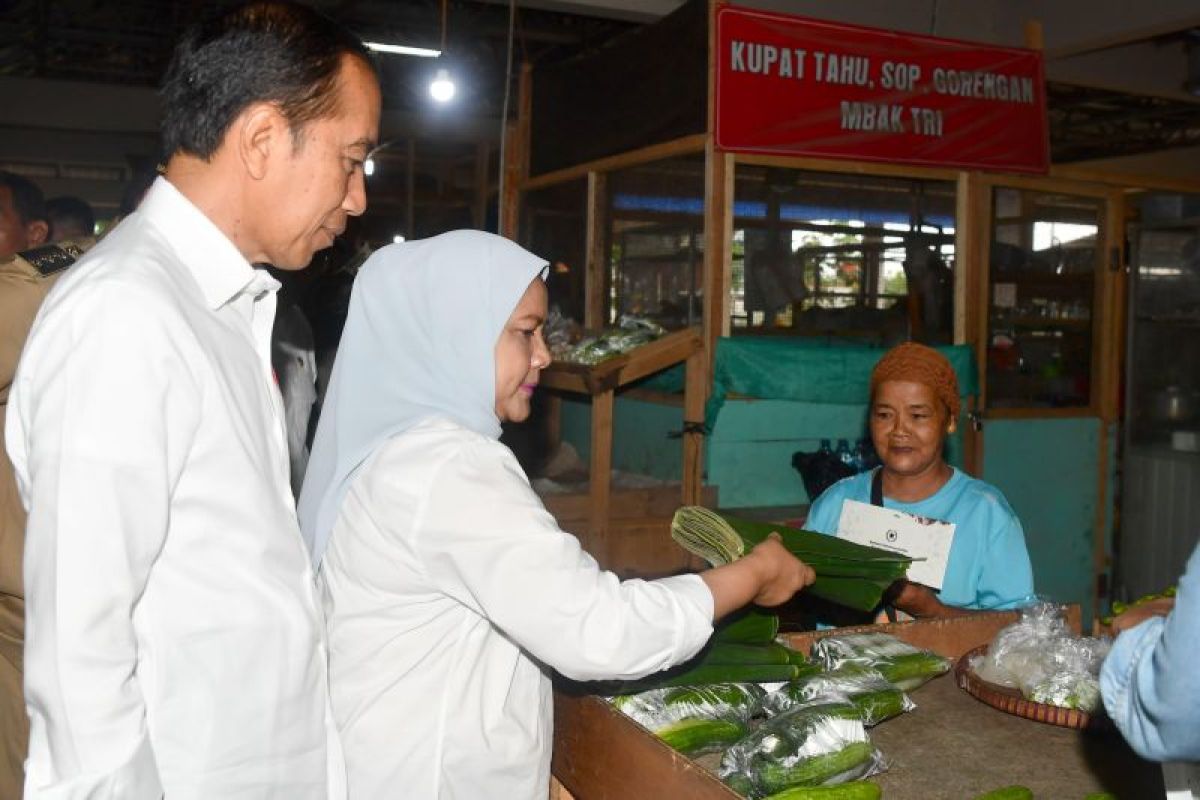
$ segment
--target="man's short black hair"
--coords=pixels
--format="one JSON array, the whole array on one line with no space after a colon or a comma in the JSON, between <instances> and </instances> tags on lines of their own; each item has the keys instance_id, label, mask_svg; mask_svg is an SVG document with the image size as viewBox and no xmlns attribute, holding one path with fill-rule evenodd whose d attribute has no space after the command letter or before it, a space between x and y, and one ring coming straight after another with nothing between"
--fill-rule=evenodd
<instances>
[{"instance_id":1,"label":"man's short black hair","mask_svg":"<svg viewBox=\"0 0 1200 800\"><path fill-rule=\"evenodd\" d=\"M74 196L67 195L53 198L46 201L46 211L50 225L51 233L56 236L66 231L73 235L77 234L87 236L92 235L95 227L95 215L91 206L81 198Z\"/></svg>"},{"instance_id":2,"label":"man's short black hair","mask_svg":"<svg viewBox=\"0 0 1200 800\"><path fill-rule=\"evenodd\" d=\"M36 221L46 221L47 217L43 193L33 182L21 175L0 169L0 187L8 188L11 195L13 208L22 223L26 224Z\"/></svg>"},{"instance_id":3,"label":"man's short black hair","mask_svg":"<svg viewBox=\"0 0 1200 800\"><path fill-rule=\"evenodd\" d=\"M162 143L165 158L184 152L208 161L219 147L231 123L246 107L257 102L277 102L295 135L309 122L334 112L337 80L343 56L356 56L374 72L374 66L362 41L333 21L311 8L291 2L254 2L235 9L189 31L175 49L161 92L163 102Z\"/></svg>"}]
</instances>

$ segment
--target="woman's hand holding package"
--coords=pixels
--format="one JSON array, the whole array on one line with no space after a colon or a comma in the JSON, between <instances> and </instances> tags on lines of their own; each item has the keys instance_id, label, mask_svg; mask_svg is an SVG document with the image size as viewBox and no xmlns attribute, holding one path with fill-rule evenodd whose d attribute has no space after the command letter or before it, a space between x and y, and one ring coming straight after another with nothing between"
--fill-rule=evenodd
<instances>
[{"instance_id":1,"label":"woman's hand holding package","mask_svg":"<svg viewBox=\"0 0 1200 800\"><path fill-rule=\"evenodd\" d=\"M751 602L764 606L775 606L787 601L798 591L814 582L815 571L784 549L777 534L772 534L748 554L734 563L708 570L701 575L714 597L714 621Z\"/></svg>"}]
</instances>

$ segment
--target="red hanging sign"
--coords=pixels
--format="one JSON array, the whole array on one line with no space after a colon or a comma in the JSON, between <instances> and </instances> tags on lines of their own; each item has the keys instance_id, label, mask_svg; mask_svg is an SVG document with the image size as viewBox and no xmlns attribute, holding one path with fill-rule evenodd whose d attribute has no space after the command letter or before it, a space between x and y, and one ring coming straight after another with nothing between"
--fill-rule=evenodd
<instances>
[{"instance_id":1,"label":"red hanging sign","mask_svg":"<svg viewBox=\"0 0 1200 800\"><path fill-rule=\"evenodd\" d=\"M865 160L989 170L1045 173L1049 164L1042 53L1037 51L989 46L724 6L717 10L716 141L718 148L731 151Z\"/></svg>"}]
</instances>

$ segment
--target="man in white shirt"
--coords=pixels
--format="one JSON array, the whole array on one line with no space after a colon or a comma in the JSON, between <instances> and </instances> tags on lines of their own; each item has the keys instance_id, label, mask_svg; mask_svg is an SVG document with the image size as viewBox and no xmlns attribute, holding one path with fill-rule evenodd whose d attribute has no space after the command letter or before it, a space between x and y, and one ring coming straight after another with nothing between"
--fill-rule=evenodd
<instances>
[{"instance_id":1,"label":"man in white shirt","mask_svg":"<svg viewBox=\"0 0 1200 800\"><path fill-rule=\"evenodd\" d=\"M165 79L163 137L168 166L138 209L62 278L41 309L18 368L8 416L8 446L27 509L25 573L27 601L26 698L31 724L25 798L321 798L344 795L344 770L329 705L322 615L292 502L281 398L271 375L269 342L278 284L253 263L300 270L366 206L362 165L378 133L380 95L374 70L360 42L309 8L271 2L243 7L192 33L179 45Z\"/></svg>"}]
</instances>

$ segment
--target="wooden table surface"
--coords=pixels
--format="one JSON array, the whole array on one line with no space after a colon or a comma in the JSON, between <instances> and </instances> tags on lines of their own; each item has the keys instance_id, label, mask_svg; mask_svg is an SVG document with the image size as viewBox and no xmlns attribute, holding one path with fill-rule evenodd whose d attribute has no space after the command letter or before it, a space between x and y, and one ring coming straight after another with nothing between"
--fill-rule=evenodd
<instances>
[{"instance_id":1,"label":"wooden table surface","mask_svg":"<svg viewBox=\"0 0 1200 800\"><path fill-rule=\"evenodd\" d=\"M868 778L883 789L883 800L967 800L1002 786L1022 785L1032 790L1035 800L1083 800L1089 793L1108 792L1123 800L1162 800L1165 796L1160 766L1138 758L1116 733L1087 733L1012 716L979 702L957 686L949 673L910 693L918 708L868 730L871 740L889 762L887 772ZM716 773L720 756L699 756L698 763Z\"/></svg>"},{"instance_id":2,"label":"wooden table surface","mask_svg":"<svg viewBox=\"0 0 1200 800\"><path fill-rule=\"evenodd\" d=\"M870 730L871 739L890 761L888 772L876 778L887 800L966 799L1002 786L1017 784L1030 788L1038 800L1082 800L1089 793L1107 791L1124 800L1153 800L1164 797L1161 767L1138 758L1115 732L1086 732L1053 726L1010 715L978 701L957 686L949 673L911 693L917 708Z\"/></svg>"}]
</instances>

